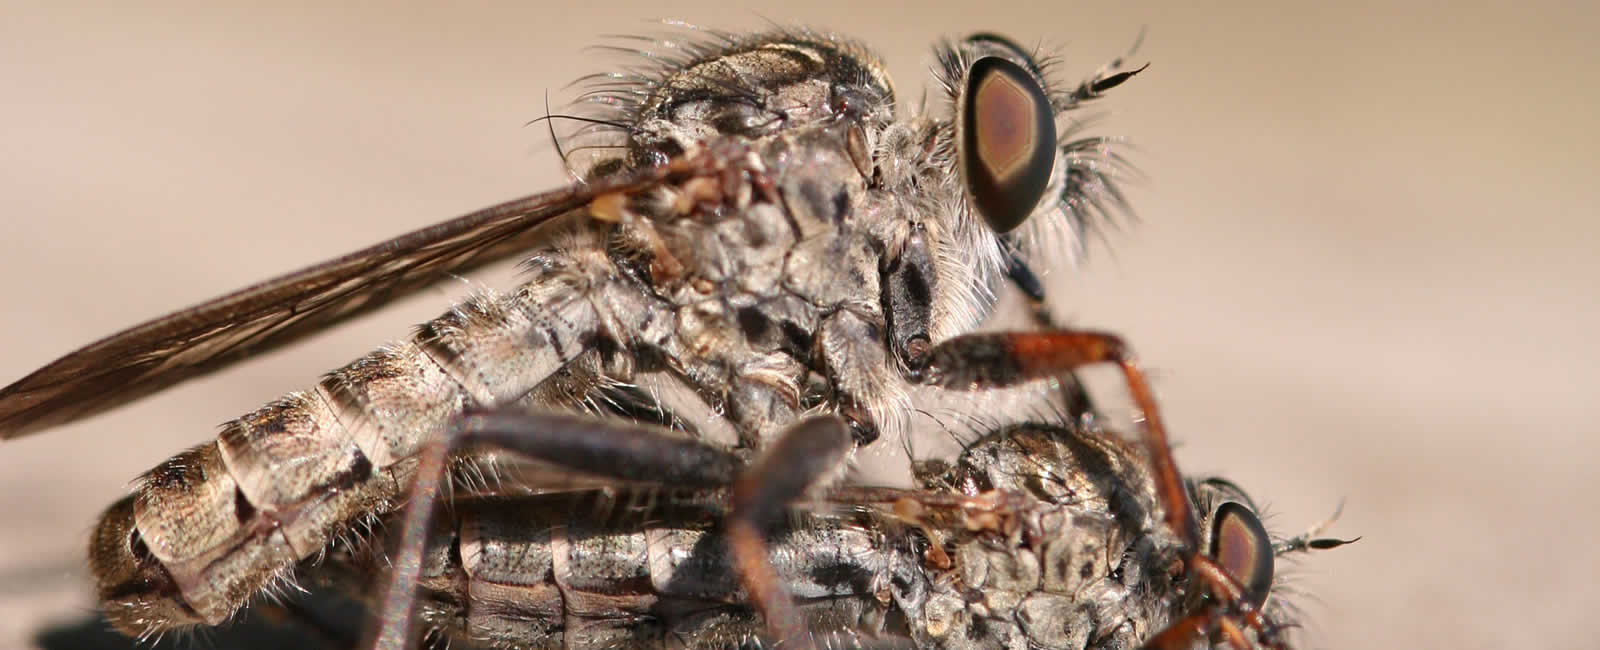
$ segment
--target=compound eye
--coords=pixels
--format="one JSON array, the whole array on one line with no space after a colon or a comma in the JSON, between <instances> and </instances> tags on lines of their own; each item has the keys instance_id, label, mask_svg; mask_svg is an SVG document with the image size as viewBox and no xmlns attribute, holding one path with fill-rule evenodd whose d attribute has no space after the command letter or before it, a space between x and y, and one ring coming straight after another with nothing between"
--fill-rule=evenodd
<instances>
[{"instance_id":1,"label":"compound eye","mask_svg":"<svg viewBox=\"0 0 1600 650\"><path fill-rule=\"evenodd\" d=\"M1220 505L1213 516L1210 555L1218 564L1244 586L1248 600L1259 609L1269 597L1274 570L1274 554L1271 542L1264 527L1256 515L1247 507L1231 500Z\"/></svg>"},{"instance_id":2,"label":"compound eye","mask_svg":"<svg viewBox=\"0 0 1600 650\"><path fill-rule=\"evenodd\" d=\"M1056 134L1052 107L1038 81L1022 66L1000 57L982 57L971 64L958 107L957 157L960 170L974 205L991 229L999 233L1009 232L1022 224L1037 206L1050 180L1056 156Z\"/></svg>"}]
</instances>

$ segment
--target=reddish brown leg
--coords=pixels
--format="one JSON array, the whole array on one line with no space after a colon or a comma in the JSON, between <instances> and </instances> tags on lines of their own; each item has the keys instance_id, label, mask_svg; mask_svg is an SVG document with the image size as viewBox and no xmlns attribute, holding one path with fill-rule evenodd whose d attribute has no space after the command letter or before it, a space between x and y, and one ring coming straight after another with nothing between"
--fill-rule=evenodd
<instances>
[{"instance_id":1,"label":"reddish brown leg","mask_svg":"<svg viewBox=\"0 0 1600 650\"><path fill-rule=\"evenodd\" d=\"M815 646L784 584L770 563L764 531L783 517L788 506L803 497L806 491L843 467L846 455L853 446L848 425L837 416L820 416L803 421L791 427L752 464L747 468L733 486L732 509L727 526L728 542L741 582L781 647L808 650Z\"/></svg>"},{"instance_id":2,"label":"reddish brown leg","mask_svg":"<svg viewBox=\"0 0 1600 650\"><path fill-rule=\"evenodd\" d=\"M1198 547L1200 535L1182 480L1171 454L1168 439L1151 389L1141 369L1121 339L1109 333L1088 331L1057 330L1042 332L1013 332L960 336L940 344L929 353L928 365L920 374L925 383L956 389L975 390L1008 386L1067 373L1089 364L1114 363L1120 367L1135 405L1142 411L1145 421L1143 440L1149 455L1168 525L1191 547Z\"/></svg>"},{"instance_id":3,"label":"reddish brown leg","mask_svg":"<svg viewBox=\"0 0 1600 650\"><path fill-rule=\"evenodd\" d=\"M1242 630L1230 618L1219 617L1213 607L1204 612L1187 616L1169 626L1147 641L1142 647L1147 649L1176 650L1191 648L1196 639L1216 636L1236 650L1249 650L1250 645Z\"/></svg>"},{"instance_id":4,"label":"reddish brown leg","mask_svg":"<svg viewBox=\"0 0 1600 650\"><path fill-rule=\"evenodd\" d=\"M1229 616L1256 630L1264 645L1277 646L1275 627L1246 598L1243 586L1203 552L1199 528L1182 477L1176 465L1155 398L1144 373L1123 341L1113 334L1092 331L1058 330L1041 332L1009 332L961 336L939 344L929 353L927 366L917 373L923 382L954 389L973 390L1002 387L1063 374L1088 364L1113 363L1120 367L1132 399L1144 416L1143 438L1167 526L1184 542L1184 565L1190 576L1209 590L1213 602L1204 613L1180 621L1154 637L1145 647L1167 649L1188 647L1198 637L1215 629L1227 642L1238 647L1249 647L1242 632Z\"/></svg>"}]
</instances>

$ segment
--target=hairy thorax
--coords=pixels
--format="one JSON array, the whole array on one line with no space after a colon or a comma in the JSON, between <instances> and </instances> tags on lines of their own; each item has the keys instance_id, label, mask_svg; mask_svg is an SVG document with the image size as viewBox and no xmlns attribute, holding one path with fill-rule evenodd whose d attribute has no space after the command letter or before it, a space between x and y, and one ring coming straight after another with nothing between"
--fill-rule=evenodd
<instances>
[{"instance_id":1,"label":"hairy thorax","mask_svg":"<svg viewBox=\"0 0 1600 650\"><path fill-rule=\"evenodd\" d=\"M934 196L949 189L931 178L939 171L930 165L880 166L879 159L908 159L899 149L930 147L936 133L931 121L895 121L892 90L878 68L859 65L862 51L837 41L795 38L768 40L689 66L661 80L635 111L621 157L600 161L590 173L594 177L716 148L718 159L745 161L718 180L702 179L629 201L604 217L584 223L566 245L535 255L534 268L581 270L616 353L603 362L605 377L630 381L634 371L665 371L727 416L740 439L752 447L816 404L830 404L851 420L863 442L902 425L907 409L904 354L971 327L984 314L998 274L957 243L955 215ZM566 251L605 250L604 265L560 259Z\"/></svg>"}]
</instances>

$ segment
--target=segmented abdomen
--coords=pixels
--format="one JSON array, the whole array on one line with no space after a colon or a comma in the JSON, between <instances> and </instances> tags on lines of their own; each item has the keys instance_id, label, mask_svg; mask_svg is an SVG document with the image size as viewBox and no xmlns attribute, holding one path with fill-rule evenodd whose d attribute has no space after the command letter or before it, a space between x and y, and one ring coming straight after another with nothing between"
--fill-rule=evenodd
<instances>
[{"instance_id":1,"label":"segmented abdomen","mask_svg":"<svg viewBox=\"0 0 1600 650\"><path fill-rule=\"evenodd\" d=\"M417 451L470 405L491 406L520 398L580 353L597 320L591 301L560 282L538 277L510 296L479 295L422 327L410 341L378 350L330 373L312 390L291 393L223 426L218 438L169 459L139 479L132 494L106 510L91 541L90 561L107 619L123 632L141 636L181 625L222 623L250 597L366 517L394 510L414 471Z\"/></svg>"},{"instance_id":2,"label":"segmented abdomen","mask_svg":"<svg viewBox=\"0 0 1600 650\"><path fill-rule=\"evenodd\" d=\"M432 629L460 639L494 646L596 650L603 648L726 648L764 636L765 628L748 603L717 525L725 513L715 493L687 495L590 491L535 496L462 499L436 517L425 557L419 600L422 620ZM849 520L828 516L799 514L775 535L768 555L784 584L799 599L810 628L825 634L850 634L879 627L889 604L874 596L888 593L891 568L904 565L904 557L868 519ZM326 562L304 568L308 582L330 584L366 596L381 593L388 566L369 551L382 541L359 552L337 551Z\"/></svg>"}]
</instances>

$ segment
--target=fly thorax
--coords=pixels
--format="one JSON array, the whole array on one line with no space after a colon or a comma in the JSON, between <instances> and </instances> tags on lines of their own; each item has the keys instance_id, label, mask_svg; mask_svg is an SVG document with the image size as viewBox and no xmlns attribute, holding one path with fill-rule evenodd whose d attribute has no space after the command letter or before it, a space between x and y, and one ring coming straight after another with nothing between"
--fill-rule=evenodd
<instances>
[{"instance_id":1,"label":"fly thorax","mask_svg":"<svg viewBox=\"0 0 1600 650\"><path fill-rule=\"evenodd\" d=\"M883 124L892 116L893 90L883 65L861 46L842 39L800 32L692 46L685 57L650 83L649 95L637 104L627 148L634 164L650 164L675 157L709 139L729 136L752 140L842 117Z\"/></svg>"}]
</instances>

